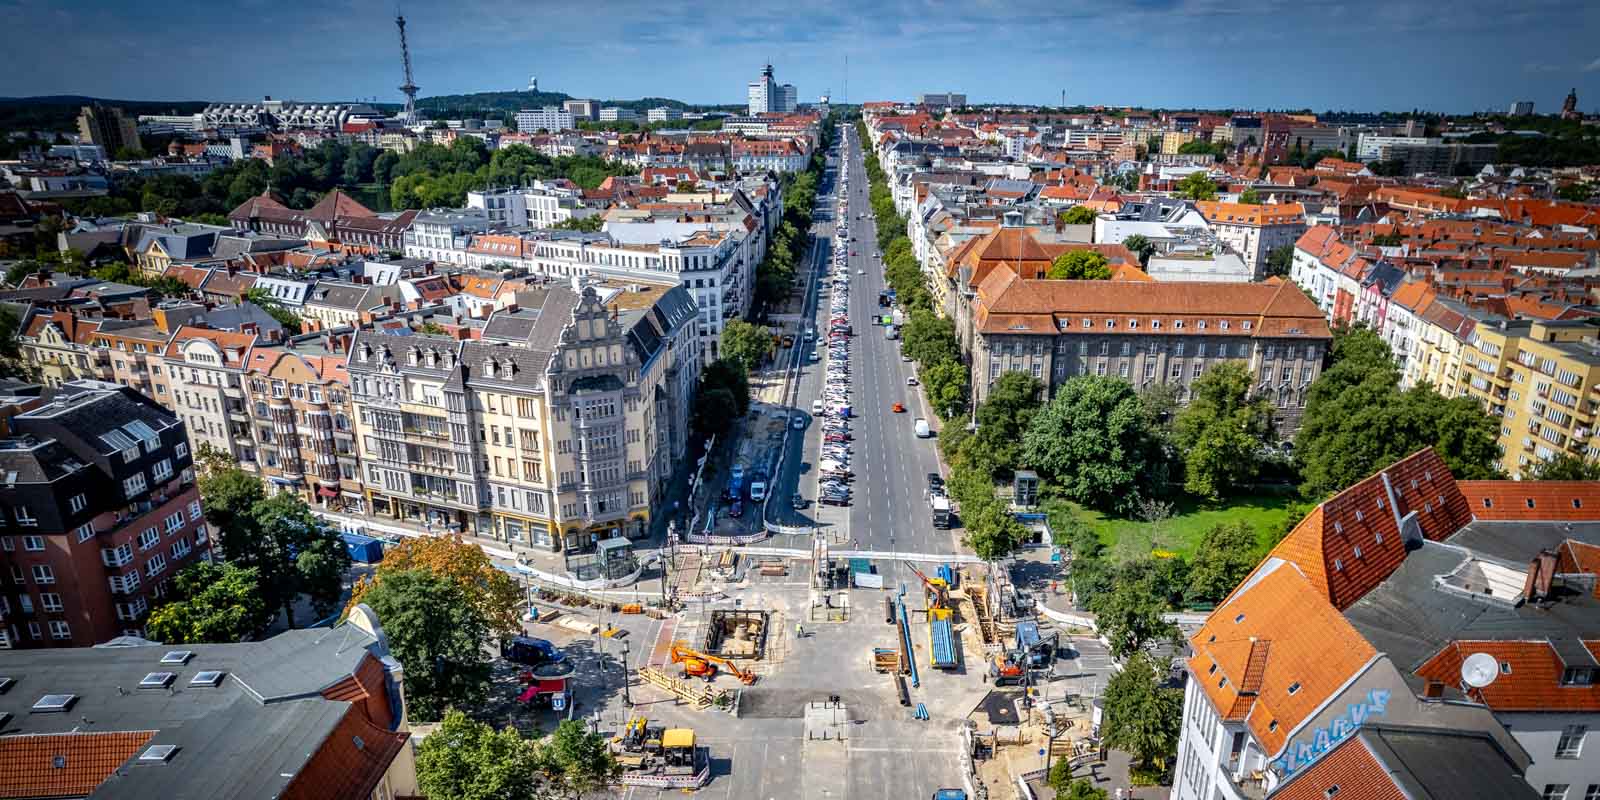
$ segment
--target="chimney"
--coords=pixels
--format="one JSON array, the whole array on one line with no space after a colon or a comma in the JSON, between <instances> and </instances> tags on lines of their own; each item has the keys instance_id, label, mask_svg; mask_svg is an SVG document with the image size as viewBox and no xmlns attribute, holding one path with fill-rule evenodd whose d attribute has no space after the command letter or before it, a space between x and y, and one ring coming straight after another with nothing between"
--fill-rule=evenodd
<instances>
[{"instance_id":1,"label":"chimney","mask_svg":"<svg viewBox=\"0 0 1600 800\"><path fill-rule=\"evenodd\" d=\"M1550 595L1557 564L1556 552L1544 548L1530 562L1522 598L1526 602L1533 602L1545 599Z\"/></svg>"}]
</instances>

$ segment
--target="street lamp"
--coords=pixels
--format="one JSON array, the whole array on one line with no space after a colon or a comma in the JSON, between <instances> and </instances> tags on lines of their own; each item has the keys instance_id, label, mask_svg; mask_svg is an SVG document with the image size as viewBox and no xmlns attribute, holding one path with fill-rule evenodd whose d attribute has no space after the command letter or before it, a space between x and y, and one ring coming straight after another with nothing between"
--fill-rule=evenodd
<instances>
[{"instance_id":1,"label":"street lamp","mask_svg":"<svg viewBox=\"0 0 1600 800\"><path fill-rule=\"evenodd\" d=\"M630 678L629 680L631 645L630 641L624 640L624 656L622 664L623 670L623 683L622 683L625 705L629 709L633 708L629 691Z\"/></svg>"}]
</instances>

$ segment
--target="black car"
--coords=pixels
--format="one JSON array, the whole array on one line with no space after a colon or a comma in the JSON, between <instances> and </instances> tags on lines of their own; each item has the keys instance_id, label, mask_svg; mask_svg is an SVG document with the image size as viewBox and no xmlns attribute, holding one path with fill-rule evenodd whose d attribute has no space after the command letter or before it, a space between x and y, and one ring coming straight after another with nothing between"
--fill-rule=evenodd
<instances>
[{"instance_id":1,"label":"black car","mask_svg":"<svg viewBox=\"0 0 1600 800\"><path fill-rule=\"evenodd\" d=\"M818 499L818 503L822 505L841 506L849 505L849 497L844 497L824 495Z\"/></svg>"},{"instance_id":2,"label":"black car","mask_svg":"<svg viewBox=\"0 0 1600 800\"><path fill-rule=\"evenodd\" d=\"M937 489L942 491L945 485L944 479L937 473L927 473L927 482L930 489Z\"/></svg>"}]
</instances>

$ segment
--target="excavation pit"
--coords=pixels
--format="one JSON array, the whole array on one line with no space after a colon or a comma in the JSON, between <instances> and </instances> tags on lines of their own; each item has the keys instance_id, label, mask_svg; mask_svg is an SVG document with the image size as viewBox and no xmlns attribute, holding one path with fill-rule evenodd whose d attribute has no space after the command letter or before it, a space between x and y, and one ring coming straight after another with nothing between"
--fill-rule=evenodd
<instances>
[{"instance_id":1,"label":"excavation pit","mask_svg":"<svg viewBox=\"0 0 1600 800\"><path fill-rule=\"evenodd\" d=\"M703 650L707 653L730 659L743 659L760 660L764 658L770 619L770 612L757 610L714 610L711 614Z\"/></svg>"}]
</instances>

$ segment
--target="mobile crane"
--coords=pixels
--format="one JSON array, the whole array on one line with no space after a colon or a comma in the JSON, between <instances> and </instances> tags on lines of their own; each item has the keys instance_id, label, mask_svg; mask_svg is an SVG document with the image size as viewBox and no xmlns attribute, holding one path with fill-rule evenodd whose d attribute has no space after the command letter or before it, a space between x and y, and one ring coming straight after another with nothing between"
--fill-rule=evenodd
<instances>
[{"instance_id":1,"label":"mobile crane","mask_svg":"<svg viewBox=\"0 0 1600 800\"><path fill-rule=\"evenodd\" d=\"M709 681L714 677L719 667L727 671L747 686L756 682L757 676L753 673L742 669L730 660L691 649L682 641L673 642L670 652L671 663L683 663L685 676L701 677Z\"/></svg>"}]
</instances>

